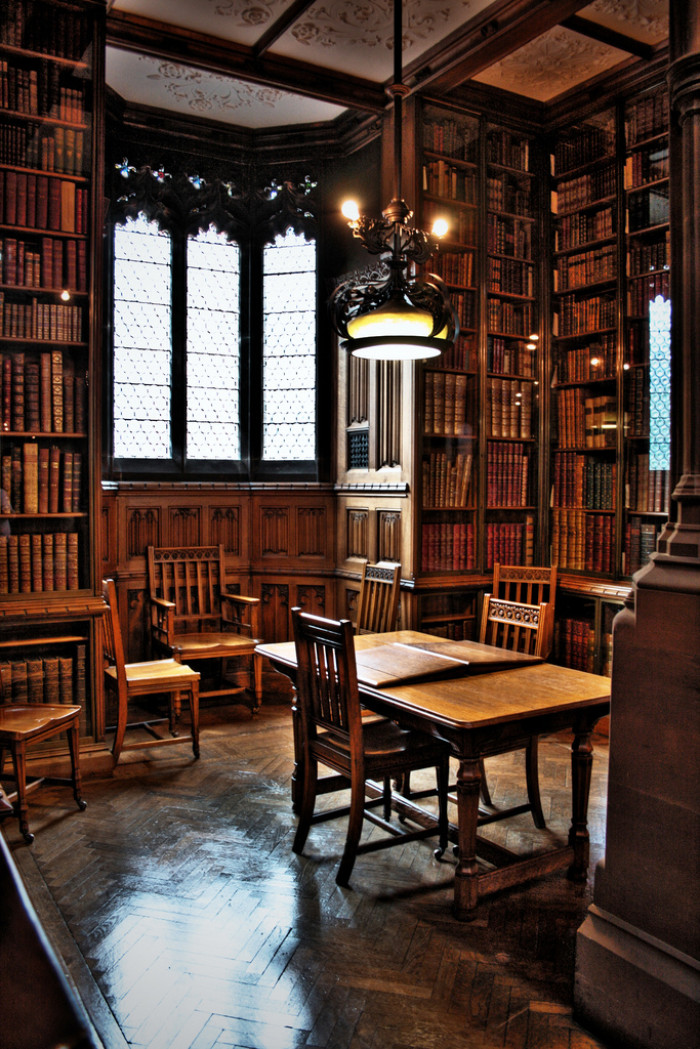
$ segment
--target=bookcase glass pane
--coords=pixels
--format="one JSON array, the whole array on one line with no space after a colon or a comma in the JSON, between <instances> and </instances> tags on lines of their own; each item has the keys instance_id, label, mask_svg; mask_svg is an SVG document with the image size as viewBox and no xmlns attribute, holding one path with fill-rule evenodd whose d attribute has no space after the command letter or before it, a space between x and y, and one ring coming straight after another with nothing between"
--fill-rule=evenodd
<instances>
[{"instance_id":1,"label":"bookcase glass pane","mask_svg":"<svg viewBox=\"0 0 700 1049\"><path fill-rule=\"evenodd\" d=\"M207 460L240 459L240 413L239 394L240 358L240 247L212 227L187 239L187 459Z\"/></svg>"},{"instance_id":2,"label":"bookcase glass pane","mask_svg":"<svg viewBox=\"0 0 700 1049\"><path fill-rule=\"evenodd\" d=\"M114 383L113 438L115 458L166 459L171 455L170 415L171 389L171 237L141 213L134 219L128 219L124 225L116 225L114 231Z\"/></svg>"},{"instance_id":3,"label":"bookcase glass pane","mask_svg":"<svg viewBox=\"0 0 700 1049\"><path fill-rule=\"evenodd\" d=\"M288 228L284 235L278 235L274 242L264 247L263 259L263 459L269 461L301 461L314 459L316 448L315 404L316 400L316 243Z\"/></svg>"}]
</instances>

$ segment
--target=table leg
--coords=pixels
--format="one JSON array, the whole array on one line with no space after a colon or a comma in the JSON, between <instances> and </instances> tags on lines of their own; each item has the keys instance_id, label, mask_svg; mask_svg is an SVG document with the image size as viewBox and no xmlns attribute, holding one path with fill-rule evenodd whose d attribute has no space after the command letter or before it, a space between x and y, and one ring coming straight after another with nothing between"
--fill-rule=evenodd
<instances>
[{"instance_id":1,"label":"table leg","mask_svg":"<svg viewBox=\"0 0 700 1049\"><path fill-rule=\"evenodd\" d=\"M592 729L588 727L583 730L576 728L572 746L572 822L568 838L569 844L574 850L574 859L567 873L569 879L578 882L586 882L589 860L589 834L587 824L587 817L593 757L593 748L590 740Z\"/></svg>"},{"instance_id":2,"label":"table leg","mask_svg":"<svg viewBox=\"0 0 700 1049\"><path fill-rule=\"evenodd\" d=\"M457 778L458 847L459 857L455 873L454 902L454 912L457 919L466 920L471 918L478 902L478 877L479 869L476 857L476 846L480 791L482 776L480 758L461 758Z\"/></svg>"}]
</instances>

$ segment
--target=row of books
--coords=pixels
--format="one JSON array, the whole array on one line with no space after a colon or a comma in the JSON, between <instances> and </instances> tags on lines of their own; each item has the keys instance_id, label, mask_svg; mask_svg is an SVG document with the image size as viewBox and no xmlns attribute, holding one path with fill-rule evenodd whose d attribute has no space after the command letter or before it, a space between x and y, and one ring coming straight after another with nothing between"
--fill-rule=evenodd
<instances>
[{"instance_id":1,"label":"row of books","mask_svg":"<svg viewBox=\"0 0 700 1049\"><path fill-rule=\"evenodd\" d=\"M476 297L474 292L470 291L453 291L450 297L459 319L460 328L465 329L474 328L476 323Z\"/></svg>"},{"instance_id":2,"label":"row of books","mask_svg":"<svg viewBox=\"0 0 700 1049\"><path fill-rule=\"evenodd\" d=\"M511 442L489 441L487 447L487 506L491 508L502 507L520 507L528 505L529 483L530 447L520 442Z\"/></svg>"},{"instance_id":3,"label":"row of books","mask_svg":"<svg viewBox=\"0 0 700 1049\"><path fill-rule=\"evenodd\" d=\"M6 297L5 293L0 293L0 334L5 338L15 338L36 341L71 342L77 343L83 341L83 307L79 305L71 305L59 303L44 303L34 296L28 301L14 301Z\"/></svg>"},{"instance_id":4,"label":"row of books","mask_svg":"<svg viewBox=\"0 0 700 1049\"><path fill-rule=\"evenodd\" d=\"M474 334L461 332L451 347L438 358L430 359L430 367L434 369L451 369L461 371L467 371L474 368L475 364Z\"/></svg>"},{"instance_id":5,"label":"row of books","mask_svg":"<svg viewBox=\"0 0 700 1049\"><path fill-rule=\"evenodd\" d=\"M628 229L630 233L638 232L654 226L669 224L669 187L667 183L659 185L655 183L654 187L629 193L627 200L627 217Z\"/></svg>"},{"instance_id":6,"label":"row of books","mask_svg":"<svg viewBox=\"0 0 700 1049\"><path fill-rule=\"evenodd\" d=\"M74 590L79 589L79 538L77 532L59 532L55 533L40 533L0 534L0 594L32 593Z\"/></svg>"},{"instance_id":7,"label":"row of books","mask_svg":"<svg viewBox=\"0 0 700 1049\"><path fill-rule=\"evenodd\" d=\"M602 448L614 448L616 444L617 418L615 396L611 394L590 395L583 389L575 387L568 387L556 391L557 419L557 436L559 449Z\"/></svg>"},{"instance_id":8,"label":"row of books","mask_svg":"<svg viewBox=\"0 0 700 1049\"><path fill-rule=\"evenodd\" d=\"M666 270L670 263L670 234L667 229L661 238L657 240L635 240L630 243L627 255L627 272L631 277L644 275L654 270Z\"/></svg>"},{"instance_id":9,"label":"row of books","mask_svg":"<svg viewBox=\"0 0 700 1049\"><path fill-rule=\"evenodd\" d=\"M490 253L500 254L527 261L532 261L532 223L524 219L509 218L489 212L487 216L487 246Z\"/></svg>"},{"instance_id":10,"label":"row of books","mask_svg":"<svg viewBox=\"0 0 700 1049\"><path fill-rule=\"evenodd\" d=\"M532 303L512 303L492 296L487 303L487 323L489 332L516 335L527 337L536 327L534 309Z\"/></svg>"},{"instance_id":11,"label":"row of books","mask_svg":"<svg viewBox=\"0 0 700 1049\"><path fill-rule=\"evenodd\" d=\"M0 684L5 702L59 704L86 704L86 644L76 644L74 655L63 655L36 657L0 661Z\"/></svg>"},{"instance_id":12,"label":"row of books","mask_svg":"<svg viewBox=\"0 0 700 1049\"><path fill-rule=\"evenodd\" d=\"M475 607L475 599L473 594L455 593L450 590L449 594L444 592L425 595L421 600L421 616L425 618L446 617L444 618L469 616L473 622Z\"/></svg>"},{"instance_id":13,"label":"row of books","mask_svg":"<svg viewBox=\"0 0 700 1049\"><path fill-rule=\"evenodd\" d=\"M75 86L67 87L59 84L60 69L57 65L41 63L39 68L26 68L12 64L7 59L0 59L0 107L4 110L8 110L32 116L47 116L64 121L78 123L84 119L84 88Z\"/></svg>"},{"instance_id":14,"label":"row of books","mask_svg":"<svg viewBox=\"0 0 700 1049\"><path fill-rule=\"evenodd\" d=\"M472 483L472 471L473 455L469 453L458 453L454 456L450 456L444 452L432 452L423 458L422 467L422 500L424 509L448 507L467 507L473 502Z\"/></svg>"},{"instance_id":15,"label":"row of books","mask_svg":"<svg viewBox=\"0 0 700 1049\"><path fill-rule=\"evenodd\" d=\"M573 452L556 452L553 458L552 505L556 507L596 510L614 510L616 505L616 463L609 460L603 460Z\"/></svg>"},{"instance_id":16,"label":"row of books","mask_svg":"<svg viewBox=\"0 0 700 1049\"><path fill-rule=\"evenodd\" d=\"M625 532L624 561L624 569L626 574L631 575L640 569L648 562L651 555L656 550L657 542L662 526L655 522L649 522L637 517L631 517L626 524Z\"/></svg>"},{"instance_id":17,"label":"row of books","mask_svg":"<svg viewBox=\"0 0 700 1049\"><path fill-rule=\"evenodd\" d=\"M48 172L69 175L82 175L89 158L86 146L85 132L79 128L72 128L31 122L27 124L13 124L0 122L0 163L12 164Z\"/></svg>"},{"instance_id":18,"label":"row of books","mask_svg":"<svg viewBox=\"0 0 700 1049\"><path fill-rule=\"evenodd\" d=\"M87 240L61 239L47 236L41 238L38 246L13 237L0 238L0 284L50 290L63 289L86 292L87 288Z\"/></svg>"},{"instance_id":19,"label":"row of books","mask_svg":"<svg viewBox=\"0 0 700 1049\"><path fill-rule=\"evenodd\" d=\"M487 428L489 436L499 438L530 439L532 434L533 387L531 381L521 380L487 378Z\"/></svg>"},{"instance_id":20,"label":"row of books","mask_svg":"<svg viewBox=\"0 0 700 1049\"><path fill-rule=\"evenodd\" d=\"M614 328L616 321L616 301L614 297L597 295L579 299L572 294L565 294L559 298L556 311L553 315L553 335L563 337L589 333L603 329Z\"/></svg>"},{"instance_id":21,"label":"row of books","mask_svg":"<svg viewBox=\"0 0 700 1049\"><path fill-rule=\"evenodd\" d=\"M534 266L528 262L507 258L489 256L487 263L488 291L493 291L519 295L530 296L534 295Z\"/></svg>"},{"instance_id":22,"label":"row of books","mask_svg":"<svg viewBox=\"0 0 700 1049\"><path fill-rule=\"evenodd\" d=\"M0 42L14 47L80 62L89 41L85 19L76 19L75 11L64 7L58 7L44 0L4 0L5 9L0 24Z\"/></svg>"},{"instance_id":23,"label":"row of books","mask_svg":"<svg viewBox=\"0 0 700 1049\"><path fill-rule=\"evenodd\" d=\"M625 395L625 416L626 436L631 437L645 437L649 436L650 413L649 375L647 367L639 366L629 368L626 374Z\"/></svg>"},{"instance_id":24,"label":"row of books","mask_svg":"<svg viewBox=\"0 0 700 1049\"><path fill-rule=\"evenodd\" d=\"M626 139L628 147L662 132L666 132L668 127L668 99L666 93L650 94L636 101L630 108L626 116Z\"/></svg>"},{"instance_id":25,"label":"row of books","mask_svg":"<svg viewBox=\"0 0 700 1049\"><path fill-rule=\"evenodd\" d=\"M426 370L424 390L424 421L423 430L426 435L455 436L470 436L471 430L467 423L467 415L466 404L468 383L466 374Z\"/></svg>"},{"instance_id":26,"label":"row of books","mask_svg":"<svg viewBox=\"0 0 700 1049\"><path fill-rule=\"evenodd\" d=\"M54 349L37 355L27 354L20 350L0 354L0 382L1 386L0 409L0 427L3 432L52 433L82 433L86 432L87 390L84 371L76 368L74 361L60 350Z\"/></svg>"},{"instance_id":27,"label":"row of books","mask_svg":"<svg viewBox=\"0 0 700 1049\"><path fill-rule=\"evenodd\" d=\"M424 149L445 154L453 158L477 163L479 139L478 134L478 125L476 121L460 121L447 117L436 121L425 117L423 124L423 143Z\"/></svg>"},{"instance_id":28,"label":"row of books","mask_svg":"<svg viewBox=\"0 0 700 1049\"><path fill-rule=\"evenodd\" d=\"M472 570L475 565L474 524L469 523L424 523L421 532L421 563L423 571L463 571Z\"/></svg>"},{"instance_id":29,"label":"row of books","mask_svg":"<svg viewBox=\"0 0 700 1049\"><path fill-rule=\"evenodd\" d=\"M609 205L593 210L570 213L559 218L556 223L555 234L555 250L562 251L582 247L594 241L598 241L615 236L616 229L615 216L615 210Z\"/></svg>"},{"instance_id":30,"label":"row of books","mask_svg":"<svg viewBox=\"0 0 700 1049\"><path fill-rule=\"evenodd\" d=\"M87 234L88 194L87 189L70 180L44 175L35 175L27 172L8 170L0 172L0 224L50 231L79 234Z\"/></svg>"},{"instance_id":31,"label":"row of books","mask_svg":"<svg viewBox=\"0 0 700 1049\"><path fill-rule=\"evenodd\" d=\"M582 509L554 508L552 513L551 564L564 569L598 572L612 574L614 566L614 516L610 514L588 512Z\"/></svg>"},{"instance_id":32,"label":"row of books","mask_svg":"<svg viewBox=\"0 0 700 1049\"><path fill-rule=\"evenodd\" d=\"M570 179L564 179L558 182L556 190L552 191L551 198L551 210L555 215L587 206L595 202L604 200L614 196L616 192L617 182L615 166L613 162L609 162L594 170Z\"/></svg>"},{"instance_id":33,"label":"row of books","mask_svg":"<svg viewBox=\"0 0 700 1049\"><path fill-rule=\"evenodd\" d=\"M81 484L82 452L62 450L56 446L39 445L33 441L13 446L10 452L2 455L0 462L2 488L9 495L10 507L8 512L26 514L79 513L81 501Z\"/></svg>"},{"instance_id":34,"label":"row of books","mask_svg":"<svg viewBox=\"0 0 700 1049\"><path fill-rule=\"evenodd\" d=\"M466 287L473 287L475 280L474 255L473 251L440 253L431 260L429 268L444 280L448 284Z\"/></svg>"},{"instance_id":35,"label":"row of books","mask_svg":"<svg viewBox=\"0 0 700 1049\"><path fill-rule=\"evenodd\" d=\"M613 124L607 125L594 124L578 128L557 140L552 158L552 173L559 176L583 165L609 156L614 151L615 143Z\"/></svg>"},{"instance_id":36,"label":"row of books","mask_svg":"<svg viewBox=\"0 0 700 1049\"><path fill-rule=\"evenodd\" d=\"M596 634L592 623L588 620L566 616L557 618L555 625L554 644L555 657L557 662L573 669L593 674L595 669Z\"/></svg>"},{"instance_id":37,"label":"row of books","mask_svg":"<svg viewBox=\"0 0 700 1049\"><path fill-rule=\"evenodd\" d=\"M473 633L473 626L470 620L454 620L444 623L437 623L430 621L424 624L424 629L429 633L445 639L454 641L471 640Z\"/></svg>"},{"instance_id":38,"label":"row of books","mask_svg":"<svg viewBox=\"0 0 700 1049\"><path fill-rule=\"evenodd\" d=\"M536 360L534 351L528 348L528 341L508 339L497 336L487 336L487 371L498 374L517 375L524 377L534 377Z\"/></svg>"},{"instance_id":39,"label":"row of books","mask_svg":"<svg viewBox=\"0 0 700 1049\"><path fill-rule=\"evenodd\" d=\"M661 272L647 274L630 280L628 286L628 313L630 317L639 318L648 318L650 303L660 296L667 301L670 296L670 273L667 269Z\"/></svg>"},{"instance_id":40,"label":"row of books","mask_svg":"<svg viewBox=\"0 0 700 1049\"><path fill-rule=\"evenodd\" d=\"M637 453L631 455L627 464L625 503L631 511L668 513L670 504L670 471L666 469L649 469L649 453Z\"/></svg>"},{"instance_id":41,"label":"row of books","mask_svg":"<svg viewBox=\"0 0 700 1049\"><path fill-rule=\"evenodd\" d=\"M581 287L591 284L615 279L617 271L617 253L615 245L608 244L583 252L559 257L553 273L554 291L558 292Z\"/></svg>"},{"instance_id":42,"label":"row of books","mask_svg":"<svg viewBox=\"0 0 700 1049\"><path fill-rule=\"evenodd\" d=\"M515 215L532 216L531 180L523 177L514 177L505 173L496 175L491 174L487 177L486 186L486 193L487 207L495 211L504 211Z\"/></svg>"},{"instance_id":43,"label":"row of books","mask_svg":"<svg viewBox=\"0 0 700 1049\"><path fill-rule=\"evenodd\" d=\"M502 128L489 128L486 141L486 158L488 163L498 164L526 172L529 171L530 153L530 143L528 139Z\"/></svg>"},{"instance_id":44,"label":"row of books","mask_svg":"<svg viewBox=\"0 0 700 1049\"><path fill-rule=\"evenodd\" d=\"M434 160L423 165L423 191L429 194L447 198L451 200L473 204L476 203L477 185L477 179L476 172L469 169L454 166L443 160Z\"/></svg>"},{"instance_id":45,"label":"row of books","mask_svg":"<svg viewBox=\"0 0 700 1049\"><path fill-rule=\"evenodd\" d=\"M615 374L617 351L616 336L611 333L603 333L594 340L589 341L586 346L576 347L560 352L556 362L555 371L553 379L554 383L587 382L599 380L614 379Z\"/></svg>"},{"instance_id":46,"label":"row of books","mask_svg":"<svg viewBox=\"0 0 700 1049\"><path fill-rule=\"evenodd\" d=\"M485 556L487 569L492 569L496 563L505 564L530 565L533 563L534 539L534 517L527 514L523 522L487 522L485 531L486 545Z\"/></svg>"},{"instance_id":47,"label":"row of books","mask_svg":"<svg viewBox=\"0 0 700 1049\"><path fill-rule=\"evenodd\" d=\"M629 190L669 177L669 152L667 143L649 149L637 151L627 158L625 165L624 186Z\"/></svg>"}]
</instances>

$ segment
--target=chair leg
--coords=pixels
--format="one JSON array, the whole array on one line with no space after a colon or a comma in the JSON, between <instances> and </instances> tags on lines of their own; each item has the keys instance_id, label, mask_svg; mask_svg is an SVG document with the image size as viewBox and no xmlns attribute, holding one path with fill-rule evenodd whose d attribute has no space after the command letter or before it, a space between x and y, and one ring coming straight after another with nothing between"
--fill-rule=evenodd
<instances>
[{"instance_id":1,"label":"chair leg","mask_svg":"<svg viewBox=\"0 0 700 1049\"><path fill-rule=\"evenodd\" d=\"M70 755L72 775L73 794L79 810L84 811L87 806L87 802L81 797L81 777L79 751L79 730L77 717L73 724L68 728L67 733Z\"/></svg>"},{"instance_id":2,"label":"chair leg","mask_svg":"<svg viewBox=\"0 0 700 1049\"><path fill-rule=\"evenodd\" d=\"M318 770L317 762L308 755L304 755L304 775L302 793L297 828L292 848L297 855L302 853L312 821L315 805L317 788Z\"/></svg>"},{"instance_id":3,"label":"chair leg","mask_svg":"<svg viewBox=\"0 0 700 1049\"><path fill-rule=\"evenodd\" d=\"M254 691L255 699L255 706L252 713L256 712L260 709L262 702L262 679L263 661L261 655L252 655Z\"/></svg>"},{"instance_id":4,"label":"chair leg","mask_svg":"<svg viewBox=\"0 0 700 1049\"><path fill-rule=\"evenodd\" d=\"M538 769L538 736L532 736L529 741L526 750L526 778L528 797L535 826L539 829L544 829L546 825L540 800Z\"/></svg>"},{"instance_id":5,"label":"chair leg","mask_svg":"<svg viewBox=\"0 0 700 1049\"><path fill-rule=\"evenodd\" d=\"M344 852L336 876L336 883L340 886L347 887L354 865L363 825L365 800L365 784L363 780L358 781L353 777L351 792L350 811Z\"/></svg>"},{"instance_id":6,"label":"chair leg","mask_svg":"<svg viewBox=\"0 0 700 1049\"><path fill-rule=\"evenodd\" d=\"M123 746L127 722L128 710L128 698L122 699L117 693L117 717L114 737L112 743L112 752L113 764L116 765L119 761Z\"/></svg>"},{"instance_id":7,"label":"chair leg","mask_svg":"<svg viewBox=\"0 0 700 1049\"><path fill-rule=\"evenodd\" d=\"M31 844L35 836L29 831L28 820L28 809L26 793L26 752L25 745L21 742L12 742L11 747L16 784L17 799L16 804L16 812L18 816L20 830L27 844Z\"/></svg>"},{"instance_id":8,"label":"chair leg","mask_svg":"<svg viewBox=\"0 0 700 1049\"><path fill-rule=\"evenodd\" d=\"M434 850L435 859L440 859L446 850L448 843L448 832L449 828L448 821L447 797L449 782L449 759L447 759L436 768L436 773L438 797L438 848Z\"/></svg>"},{"instance_id":9,"label":"chair leg","mask_svg":"<svg viewBox=\"0 0 700 1049\"><path fill-rule=\"evenodd\" d=\"M199 681L193 681L189 694L189 699L191 723L191 730L193 745L193 752L196 759L200 758L199 731Z\"/></svg>"}]
</instances>

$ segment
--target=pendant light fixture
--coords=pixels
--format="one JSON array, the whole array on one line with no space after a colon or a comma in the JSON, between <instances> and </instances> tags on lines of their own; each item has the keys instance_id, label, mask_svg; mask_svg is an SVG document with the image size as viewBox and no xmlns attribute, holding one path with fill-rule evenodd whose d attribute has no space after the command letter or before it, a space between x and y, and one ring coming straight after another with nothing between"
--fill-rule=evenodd
<instances>
[{"instance_id":1,"label":"pendant light fixture","mask_svg":"<svg viewBox=\"0 0 700 1049\"><path fill-rule=\"evenodd\" d=\"M378 255L386 262L389 272L385 280L362 283L347 281L338 286L331 297L331 311L334 328L341 337L341 347L359 357L381 360L419 360L438 356L450 348L459 331L458 317L441 279L432 273L420 279L413 274L413 266L425 264L435 252L448 227L444 220L438 220L430 233L409 226L413 213L402 198L402 101L408 90L402 81L402 0L394 0L394 79L387 91L393 103L394 153L394 196L378 220L361 214L353 201L344 203L342 210L353 233L371 254Z\"/></svg>"}]
</instances>

